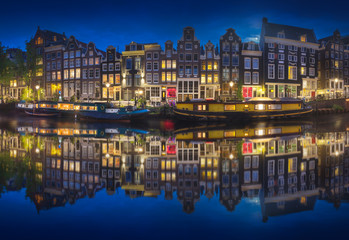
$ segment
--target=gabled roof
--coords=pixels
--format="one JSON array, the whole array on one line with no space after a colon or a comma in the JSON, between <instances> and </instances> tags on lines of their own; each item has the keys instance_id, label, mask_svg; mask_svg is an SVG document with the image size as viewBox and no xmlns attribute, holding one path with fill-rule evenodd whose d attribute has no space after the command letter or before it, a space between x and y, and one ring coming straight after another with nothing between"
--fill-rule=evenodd
<instances>
[{"instance_id":1,"label":"gabled roof","mask_svg":"<svg viewBox=\"0 0 349 240\"><path fill-rule=\"evenodd\" d=\"M66 42L67 40L67 38L64 33L62 34L48 30L39 29L41 28L39 26L36 33L44 37L46 40L45 46L48 46L62 44ZM54 37L56 37L56 41L54 41Z\"/></svg>"},{"instance_id":2,"label":"gabled roof","mask_svg":"<svg viewBox=\"0 0 349 240\"><path fill-rule=\"evenodd\" d=\"M260 49L259 44L253 41L249 41L251 42L244 42L242 48L242 50L256 51L260 51ZM250 50L249 48L250 46Z\"/></svg>"},{"instance_id":3,"label":"gabled roof","mask_svg":"<svg viewBox=\"0 0 349 240\"><path fill-rule=\"evenodd\" d=\"M271 23L265 18L263 18L262 32L264 32L264 36L271 37L277 37L279 32L280 34L282 31L285 35L285 39L300 41L301 37L301 36L306 35L307 42L313 43L317 43L318 42L315 34L313 29L310 29L292 26L279 24Z\"/></svg>"}]
</instances>

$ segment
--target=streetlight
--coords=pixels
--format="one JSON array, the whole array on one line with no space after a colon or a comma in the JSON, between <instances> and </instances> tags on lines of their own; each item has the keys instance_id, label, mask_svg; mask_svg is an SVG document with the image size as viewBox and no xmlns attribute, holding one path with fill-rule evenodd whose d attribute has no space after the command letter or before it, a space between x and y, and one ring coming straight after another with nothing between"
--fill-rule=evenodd
<instances>
[{"instance_id":1,"label":"streetlight","mask_svg":"<svg viewBox=\"0 0 349 240\"><path fill-rule=\"evenodd\" d=\"M338 78L336 78L335 81L335 97L337 100L337 90Z\"/></svg>"},{"instance_id":2,"label":"streetlight","mask_svg":"<svg viewBox=\"0 0 349 240\"><path fill-rule=\"evenodd\" d=\"M38 102L40 100L39 97L39 90L40 86L38 85L35 86L35 87L37 91L38 98Z\"/></svg>"},{"instance_id":3,"label":"streetlight","mask_svg":"<svg viewBox=\"0 0 349 240\"><path fill-rule=\"evenodd\" d=\"M232 88L234 85L233 81L230 81L229 85L230 87L230 94L232 97Z\"/></svg>"},{"instance_id":4,"label":"streetlight","mask_svg":"<svg viewBox=\"0 0 349 240\"><path fill-rule=\"evenodd\" d=\"M110 83L106 83L107 91L107 102L109 102L109 91Z\"/></svg>"}]
</instances>

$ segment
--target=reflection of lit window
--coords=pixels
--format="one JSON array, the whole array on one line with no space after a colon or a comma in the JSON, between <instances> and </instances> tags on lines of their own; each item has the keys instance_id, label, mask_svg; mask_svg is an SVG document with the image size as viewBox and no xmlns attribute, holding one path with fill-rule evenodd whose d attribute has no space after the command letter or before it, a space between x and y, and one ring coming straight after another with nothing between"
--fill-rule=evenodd
<instances>
[{"instance_id":1,"label":"reflection of lit window","mask_svg":"<svg viewBox=\"0 0 349 240\"><path fill-rule=\"evenodd\" d=\"M265 130L263 129L257 129L256 132L255 132L257 136L263 136L265 134Z\"/></svg>"}]
</instances>

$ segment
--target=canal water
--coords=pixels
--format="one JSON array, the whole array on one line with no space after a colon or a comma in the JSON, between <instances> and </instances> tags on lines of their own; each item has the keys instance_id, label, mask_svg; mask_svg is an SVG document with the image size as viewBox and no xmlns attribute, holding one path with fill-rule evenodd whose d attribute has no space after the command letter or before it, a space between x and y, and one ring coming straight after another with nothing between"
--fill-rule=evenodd
<instances>
[{"instance_id":1,"label":"canal water","mask_svg":"<svg viewBox=\"0 0 349 240\"><path fill-rule=\"evenodd\" d=\"M320 116L304 120L276 121L253 123L229 124L219 123L215 124L183 123L170 120L151 120L135 123L76 122L68 120L42 119L9 115L0 117L0 239L7 239L219 239L308 239L345 237L349 215L349 114Z\"/></svg>"}]
</instances>

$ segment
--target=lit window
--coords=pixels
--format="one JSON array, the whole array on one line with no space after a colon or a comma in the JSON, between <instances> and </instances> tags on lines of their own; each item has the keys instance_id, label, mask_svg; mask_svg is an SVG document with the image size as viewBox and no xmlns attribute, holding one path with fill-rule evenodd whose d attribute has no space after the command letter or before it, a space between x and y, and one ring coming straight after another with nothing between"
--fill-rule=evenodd
<instances>
[{"instance_id":1,"label":"lit window","mask_svg":"<svg viewBox=\"0 0 349 240\"><path fill-rule=\"evenodd\" d=\"M255 106L255 110L265 110L265 104L256 104Z\"/></svg>"}]
</instances>

